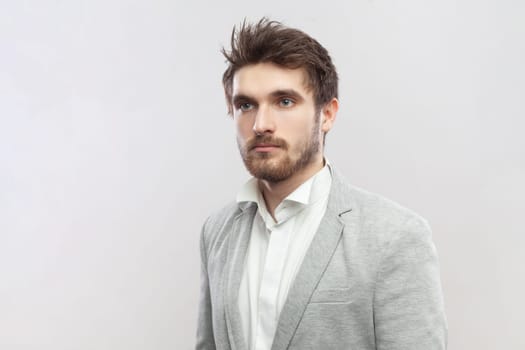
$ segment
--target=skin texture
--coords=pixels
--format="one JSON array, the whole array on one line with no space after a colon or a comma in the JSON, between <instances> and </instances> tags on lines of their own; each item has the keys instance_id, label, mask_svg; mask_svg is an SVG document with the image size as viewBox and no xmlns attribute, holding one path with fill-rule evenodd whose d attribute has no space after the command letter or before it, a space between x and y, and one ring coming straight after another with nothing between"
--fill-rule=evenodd
<instances>
[{"instance_id":1,"label":"skin texture","mask_svg":"<svg viewBox=\"0 0 525 350\"><path fill-rule=\"evenodd\" d=\"M251 174L258 179L268 209L272 216L277 205L300 185L323 167L323 136L332 128L338 108L338 100L334 98L320 109L316 109L313 93L306 84L306 73L304 69L287 69L271 63L259 63L241 68L235 73L233 81L233 116L236 127L238 147L246 167Z\"/></svg>"}]
</instances>

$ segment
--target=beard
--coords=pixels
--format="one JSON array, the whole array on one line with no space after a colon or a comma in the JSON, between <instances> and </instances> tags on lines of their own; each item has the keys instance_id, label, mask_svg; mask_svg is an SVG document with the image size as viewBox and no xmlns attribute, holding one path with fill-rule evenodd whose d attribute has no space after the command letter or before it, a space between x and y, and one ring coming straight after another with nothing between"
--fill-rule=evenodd
<instances>
[{"instance_id":1,"label":"beard","mask_svg":"<svg viewBox=\"0 0 525 350\"><path fill-rule=\"evenodd\" d=\"M294 174L303 169L311 163L321 148L321 141L319 137L320 130L320 123L316 117L316 121L310 135L304 139L304 141L297 145L293 151L298 151L298 156L294 159L290 154L290 150L291 146L283 139L274 137L270 134L257 135L253 138L249 140L242 146L238 137L237 139L238 147L245 166L251 175L258 179L267 181L273 183L277 183L285 180L289 178ZM255 152L254 149L258 144L269 144L276 145L283 154L273 154L273 152Z\"/></svg>"}]
</instances>

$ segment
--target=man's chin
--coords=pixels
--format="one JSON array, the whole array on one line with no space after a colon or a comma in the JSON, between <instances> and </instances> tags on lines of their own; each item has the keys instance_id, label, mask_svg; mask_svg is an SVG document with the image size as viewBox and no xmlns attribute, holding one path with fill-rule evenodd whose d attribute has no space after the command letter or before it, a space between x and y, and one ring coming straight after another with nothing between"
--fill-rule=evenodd
<instances>
[{"instance_id":1,"label":"man's chin","mask_svg":"<svg viewBox=\"0 0 525 350\"><path fill-rule=\"evenodd\" d=\"M271 166L268 164L265 165L261 164L256 165L252 164L250 166L246 166L251 175L259 180L263 180L275 183L283 181L289 178L293 174L288 167L279 166Z\"/></svg>"},{"instance_id":2,"label":"man's chin","mask_svg":"<svg viewBox=\"0 0 525 350\"><path fill-rule=\"evenodd\" d=\"M262 181L266 181L269 183L276 184L284 181L291 177L289 176L283 176L283 174L271 173L266 172L262 173L252 173L252 176L257 179Z\"/></svg>"}]
</instances>

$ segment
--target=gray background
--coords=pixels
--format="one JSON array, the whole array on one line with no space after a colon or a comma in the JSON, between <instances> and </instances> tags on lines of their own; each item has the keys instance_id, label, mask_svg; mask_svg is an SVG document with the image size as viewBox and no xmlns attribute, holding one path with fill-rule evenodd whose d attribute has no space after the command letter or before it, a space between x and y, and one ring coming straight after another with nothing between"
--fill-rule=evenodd
<instances>
[{"instance_id":1,"label":"gray background","mask_svg":"<svg viewBox=\"0 0 525 350\"><path fill-rule=\"evenodd\" d=\"M220 79L225 66L218 49L228 41L232 24L266 15L307 31L329 49L341 76L341 111L327 142L327 156L354 184L384 194L429 218L440 257L450 334L450 349L525 349L525 292L523 216L525 191L525 70L524 1L458 1L375 0L329 1L234 1L212 2L94 0L88 1L1 1L0 6L0 344L1 350L28 349L126 349L191 349L194 339L199 277L198 236L204 217L233 198L247 176L237 152L232 121L227 117Z\"/></svg>"}]
</instances>

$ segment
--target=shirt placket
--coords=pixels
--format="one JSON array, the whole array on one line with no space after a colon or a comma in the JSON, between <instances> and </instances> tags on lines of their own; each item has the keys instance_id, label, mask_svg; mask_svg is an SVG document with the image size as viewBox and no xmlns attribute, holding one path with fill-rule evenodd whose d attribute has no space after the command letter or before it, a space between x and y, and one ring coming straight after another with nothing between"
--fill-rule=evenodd
<instances>
[{"instance_id":1,"label":"shirt placket","mask_svg":"<svg viewBox=\"0 0 525 350\"><path fill-rule=\"evenodd\" d=\"M255 339L255 350L269 350L274 336L279 315L278 302L279 289L283 272L289 240L289 234L288 230L283 229L283 225L275 225L273 228L268 230L270 236L260 288L259 297L259 302L257 322L257 331Z\"/></svg>"}]
</instances>

